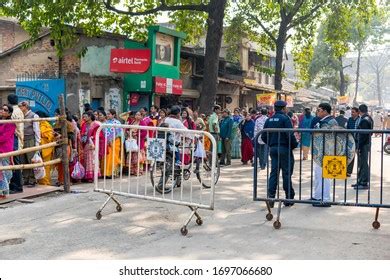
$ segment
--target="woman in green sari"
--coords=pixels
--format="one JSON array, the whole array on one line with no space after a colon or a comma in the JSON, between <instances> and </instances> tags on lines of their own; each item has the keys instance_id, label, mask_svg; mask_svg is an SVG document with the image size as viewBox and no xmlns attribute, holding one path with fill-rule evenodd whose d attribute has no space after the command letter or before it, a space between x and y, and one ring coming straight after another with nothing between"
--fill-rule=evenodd
<instances>
[{"instance_id":1,"label":"woman in green sari","mask_svg":"<svg viewBox=\"0 0 390 280\"><path fill-rule=\"evenodd\" d=\"M232 158L235 159L239 159L241 156L241 138L239 129L239 125L240 123L243 119L241 115L240 114L240 110L241 109L237 108L235 109L234 110L233 120L232 137Z\"/></svg>"}]
</instances>

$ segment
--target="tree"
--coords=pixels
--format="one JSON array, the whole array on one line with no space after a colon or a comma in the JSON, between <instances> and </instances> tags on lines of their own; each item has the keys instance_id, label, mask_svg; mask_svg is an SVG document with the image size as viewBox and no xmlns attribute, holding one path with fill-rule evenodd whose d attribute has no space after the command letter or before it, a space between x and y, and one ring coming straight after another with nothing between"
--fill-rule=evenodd
<instances>
[{"instance_id":1,"label":"tree","mask_svg":"<svg viewBox=\"0 0 390 280\"><path fill-rule=\"evenodd\" d=\"M351 11L352 15L350 23L350 42L353 48L353 50L357 51L357 65L355 86L355 90L353 102L354 105L357 105L357 98L359 87L360 70L361 60L362 53L366 48L370 41L374 41L378 42L382 36L380 31L378 31L380 24L381 20L375 5L369 5L364 11L359 9L355 9Z\"/></svg>"},{"instance_id":2,"label":"tree","mask_svg":"<svg viewBox=\"0 0 390 280\"><path fill-rule=\"evenodd\" d=\"M306 80L309 83L315 83L318 87L323 86L330 86L332 89L340 92L340 95L344 95L350 82L350 77L344 74L344 69L352 65L343 66L343 56L336 52L332 45L326 41L326 28L323 24L319 30L319 34L317 39L317 43L314 48L312 52L312 59L307 66L308 68Z\"/></svg>"},{"instance_id":3,"label":"tree","mask_svg":"<svg viewBox=\"0 0 390 280\"><path fill-rule=\"evenodd\" d=\"M349 77L345 75L344 69L352 65L343 65L344 56L350 51L355 50L358 54L357 63L356 86L355 91L357 91L360 73L360 60L363 49L367 46L368 40L372 34L371 29L373 17L376 15L377 11L376 1L372 0L365 1L355 1L355 4L341 2L333 8L331 13L324 19L320 29L316 47L312 57L299 57L301 60L301 65L309 67L309 75L305 74L304 70L300 71L302 77L310 82L317 81L321 85L326 85L327 81L333 87L338 89L341 96L345 95L347 90ZM311 59L311 62L307 62Z\"/></svg>"},{"instance_id":4,"label":"tree","mask_svg":"<svg viewBox=\"0 0 390 280\"><path fill-rule=\"evenodd\" d=\"M376 95L378 99L378 102L379 106L383 106L382 90L382 86L384 79L384 74L387 67L388 69L388 65L390 61L390 54L388 49L384 49L386 50L372 54L366 58L370 69L375 73L375 86L376 84L375 90L377 94Z\"/></svg>"},{"instance_id":5,"label":"tree","mask_svg":"<svg viewBox=\"0 0 390 280\"><path fill-rule=\"evenodd\" d=\"M155 22L157 16L163 12L169 12L179 26L184 29L191 30L191 19L200 17L201 13L207 14L207 28L205 62L203 86L200 98L200 109L206 113L210 113L212 105L215 101L218 80L219 52L221 45L223 29L223 22L227 0L147 0L143 1L139 0L91 0L87 1L67 0L48 1L44 0L24 1L1 0L5 2L0 8L6 15L13 16L17 18L25 29L30 34L33 41L44 27L51 28L51 37L55 40L59 57L61 57L64 49L74 44L74 28L81 28L90 36L97 35L104 31L113 31L139 38L145 37L145 32L139 32L146 29L144 27ZM192 28L199 34L199 25Z\"/></svg>"},{"instance_id":6,"label":"tree","mask_svg":"<svg viewBox=\"0 0 390 280\"><path fill-rule=\"evenodd\" d=\"M240 16L245 18L247 26L257 26L259 30L259 41L265 49L276 51L276 59L274 71L275 79L275 90L282 90L283 65L283 57L286 44L290 38L294 38L295 42L301 42L314 35L315 25L315 21L320 15L323 10L327 5L329 1L319 0L295 0L291 1L275 0L250 0L246 1L241 1L237 3L237 10Z\"/></svg>"}]
</instances>

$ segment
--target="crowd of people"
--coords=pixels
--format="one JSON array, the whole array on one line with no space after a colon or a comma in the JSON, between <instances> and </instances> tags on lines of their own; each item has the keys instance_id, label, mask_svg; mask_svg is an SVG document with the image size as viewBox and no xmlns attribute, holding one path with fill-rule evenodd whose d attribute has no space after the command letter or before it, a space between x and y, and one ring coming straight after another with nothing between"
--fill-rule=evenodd
<instances>
[{"instance_id":1,"label":"crowd of people","mask_svg":"<svg viewBox=\"0 0 390 280\"><path fill-rule=\"evenodd\" d=\"M376 126L374 119L369 115L367 105L363 104L358 107L348 108L349 118L344 115L347 113L341 110L336 118L332 113L332 108L330 104L326 103L319 104L315 115L312 115L310 108L306 108L303 114L297 117L287 110L285 101L277 101L274 106L275 114L264 121L259 119L256 121L262 129L271 128L277 128L280 132L261 133L261 145L266 145L270 150L269 154L271 158L271 170L268 185L268 198L275 198L279 173L282 169L283 185L286 199L293 200L295 195L294 189L292 185L291 177L294 169L294 159L293 150L301 145L303 156L302 160L307 160L312 146L313 154L319 155L325 151L327 146L326 141L332 143L331 151L336 151L337 141L329 138L326 133L318 133L318 130L323 129L337 130L341 128L355 130L355 131L349 134L343 133L346 147L342 146L342 154L347 154L347 177L351 177L353 170L356 157L358 162L357 171L357 183L351 186L356 190L367 190L369 186L369 153L371 149L371 134L364 131L360 132L357 130L390 129L390 114L385 118L381 119L380 126ZM313 161L314 177L314 192L311 198L314 207L331 207L330 200L331 179L324 178L323 174L322 161ZM294 133L279 133L284 129L298 127L306 130L300 134ZM315 147L313 139L315 134L309 130L316 129L318 137L322 141L319 147ZM295 203L287 201L283 203L289 207ZM270 201L270 207L274 207L274 202ZM348 141L354 144L348 146ZM351 151L352 146L355 150ZM316 201L322 201L318 204ZM321 158L326 154L322 154Z\"/></svg>"},{"instance_id":2,"label":"crowd of people","mask_svg":"<svg viewBox=\"0 0 390 280\"><path fill-rule=\"evenodd\" d=\"M146 155L146 138L151 131L144 129L123 130L115 127L106 127L97 135L98 128L103 124L127 124L139 126L161 126L203 131L208 131L216 140L220 166L232 165L230 160L240 158L243 166L258 160L260 170L266 169L269 154L271 158L270 193L271 197L275 194L277 177L281 168L283 172L284 186L287 198L295 197L291 184L291 177L294 161L281 160L281 164L275 161L277 152L278 159L292 158L292 149L301 144L304 160L308 160L312 138L309 132L292 135L288 141L270 134L268 138L263 135L257 138L258 144L254 145L255 136L265 128L270 127L285 128L320 128L329 116L327 123L351 129L360 128L374 128L374 121L367 114L367 106L348 108L346 112L341 110L336 118L331 115L331 105L320 104L315 116L308 107L299 115L287 110L285 101L277 101L272 112L265 108L247 110L236 108L231 112L215 104L212 114L206 115L192 110L187 106L173 106L169 109L159 108L155 105L135 111L126 112L119 115L112 109L106 110L102 106L94 111L89 104L85 104L81 118L66 110L66 123L69 164L68 168L74 183L81 181L92 182L95 176L95 164L99 164L97 177L104 176L108 178L119 175L121 165L132 175L141 175L145 171ZM41 122L9 123L0 124L0 154L46 144L61 139L61 126L59 122L39 121ZM64 185L64 167L60 163L54 166L46 165L43 177L38 179L31 169L0 171L0 198L13 193L23 192L23 186L33 187L37 185ZM41 111L33 112L26 101L18 102L18 97L12 93L8 98L8 104L1 106L1 119L31 119L48 117L46 113ZM17 156L0 158L0 166L4 166L33 163L37 153L43 162L63 157L63 149L59 147L43 148L41 152L29 152ZM123 139L136 139L136 149L123 151ZM367 185L367 174L362 174L356 187L361 188ZM382 128L390 129L390 115L381 119ZM204 150L212 150L211 141L205 137ZM363 159L369 153L364 147L358 147ZM57 170L56 182L53 182L53 170ZM352 172L353 162L348 167L349 177ZM95 162L95 152L98 153L99 162ZM316 191L314 199L318 199L320 195ZM56 109L56 116L60 115L60 109ZM99 150L94 149L99 142ZM121 163L124 154L125 161ZM326 116L320 112L327 112ZM278 146L278 152L274 149Z\"/></svg>"}]
</instances>

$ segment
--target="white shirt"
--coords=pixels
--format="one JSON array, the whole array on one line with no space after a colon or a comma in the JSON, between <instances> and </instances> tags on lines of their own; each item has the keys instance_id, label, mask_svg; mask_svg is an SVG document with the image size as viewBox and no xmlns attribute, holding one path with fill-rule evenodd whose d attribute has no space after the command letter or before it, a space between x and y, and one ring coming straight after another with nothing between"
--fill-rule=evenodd
<instances>
[{"instance_id":1,"label":"white shirt","mask_svg":"<svg viewBox=\"0 0 390 280\"><path fill-rule=\"evenodd\" d=\"M263 130L264 126L265 123L268 118L266 115L263 115L256 119L254 133L255 137L257 134L258 133ZM265 143L261 140L261 136L259 136L258 141L259 144L264 145Z\"/></svg>"},{"instance_id":2,"label":"white shirt","mask_svg":"<svg viewBox=\"0 0 390 280\"><path fill-rule=\"evenodd\" d=\"M344 115L348 120L351 116L351 110L349 109L350 110L346 110Z\"/></svg>"},{"instance_id":3,"label":"white shirt","mask_svg":"<svg viewBox=\"0 0 390 280\"><path fill-rule=\"evenodd\" d=\"M180 129L186 129L187 131L187 129L182 122L178 119L170 117L167 117L164 121L164 123L169 124L167 125L171 128Z\"/></svg>"},{"instance_id":4,"label":"white shirt","mask_svg":"<svg viewBox=\"0 0 390 280\"><path fill-rule=\"evenodd\" d=\"M17 123L15 133L18 138L18 148L19 150L23 148L24 134L24 124L22 123ZM11 119L20 120L24 119L24 115L20 108L19 109L18 105L13 105L13 112L11 116Z\"/></svg>"},{"instance_id":5,"label":"white shirt","mask_svg":"<svg viewBox=\"0 0 390 280\"><path fill-rule=\"evenodd\" d=\"M164 123L168 124L169 128L182 129L189 131L179 119L170 117L167 117L164 121ZM174 132L172 132L172 135L175 135L175 142L180 142L181 140L181 135L183 135L188 138L193 139L193 134L187 133L189 134L184 133Z\"/></svg>"}]
</instances>

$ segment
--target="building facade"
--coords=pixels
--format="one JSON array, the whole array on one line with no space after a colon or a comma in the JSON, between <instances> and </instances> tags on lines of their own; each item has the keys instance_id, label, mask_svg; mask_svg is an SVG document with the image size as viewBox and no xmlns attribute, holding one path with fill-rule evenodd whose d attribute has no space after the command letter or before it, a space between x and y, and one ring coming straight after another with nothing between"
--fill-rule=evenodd
<instances>
[{"instance_id":1,"label":"building facade","mask_svg":"<svg viewBox=\"0 0 390 280\"><path fill-rule=\"evenodd\" d=\"M75 46L65 51L62 59L58 59L54 41L50 37L50 30L45 30L29 48L24 48L24 45L29 38L28 34L15 22L11 20L7 21L3 19L0 23L0 28L2 40L2 51L0 55L0 103L6 102L6 96L10 93L16 92L16 84L18 79L37 79L41 80L57 78L63 78L65 82L65 88L66 104L72 113L80 113L83 103L89 103L95 108L102 106L122 111L123 75L109 72L110 52L111 48L123 48L126 37L109 33L105 33L98 37L88 37L80 31L76 31L77 40ZM4 44L4 38L14 38L13 43Z\"/></svg>"}]
</instances>

